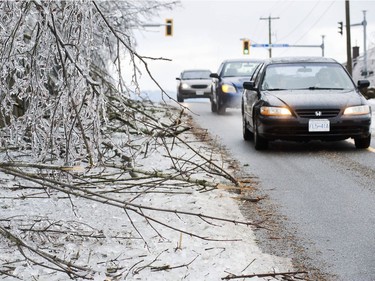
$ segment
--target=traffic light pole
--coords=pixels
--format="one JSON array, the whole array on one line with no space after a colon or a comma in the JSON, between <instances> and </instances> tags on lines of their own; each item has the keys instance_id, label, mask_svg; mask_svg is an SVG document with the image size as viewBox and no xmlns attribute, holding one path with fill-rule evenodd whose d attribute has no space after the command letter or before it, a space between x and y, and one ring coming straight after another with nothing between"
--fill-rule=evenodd
<instances>
[{"instance_id":1,"label":"traffic light pole","mask_svg":"<svg viewBox=\"0 0 375 281\"><path fill-rule=\"evenodd\" d=\"M298 45L280 44L252 44L249 46L254 47L260 47L267 48L271 49L277 47L305 47L309 48L314 47L318 47L322 49L322 55L324 58L324 46L325 48L324 41L325 35L322 35L322 44L318 45ZM240 40L244 40L243 38Z\"/></svg>"},{"instance_id":2,"label":"traffic light pole","mask_svg":"<svg viewBox=\"0 0 375 281\"><path fill-rule=\"evenodd\" d=\"M322 35L322 44L320 45L288 45L291 47L320 47L322 50L322 57L324 57L324 41L325 35Z\"/></svg>"}]
</instances>

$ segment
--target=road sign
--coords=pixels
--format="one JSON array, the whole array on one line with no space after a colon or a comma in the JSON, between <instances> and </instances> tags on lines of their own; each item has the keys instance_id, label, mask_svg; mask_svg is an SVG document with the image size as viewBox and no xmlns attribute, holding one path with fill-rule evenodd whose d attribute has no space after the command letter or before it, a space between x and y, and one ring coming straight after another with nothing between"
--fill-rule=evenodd
<instances>
[{"instance_id":1,"label":"road sign","mask_svg":"<svg viewBox=\"0 0 375 281\"><path fill-rule=\"evenodd\" d=\"M276 47L290 47L289 44L251 44L251 47L261 47L265 48Z\"/></svg>"}]
</instances>

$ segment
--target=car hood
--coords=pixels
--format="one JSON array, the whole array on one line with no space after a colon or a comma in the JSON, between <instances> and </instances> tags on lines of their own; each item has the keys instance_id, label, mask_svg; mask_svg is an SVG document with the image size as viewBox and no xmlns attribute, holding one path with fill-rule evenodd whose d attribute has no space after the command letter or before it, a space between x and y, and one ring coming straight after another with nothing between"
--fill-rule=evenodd
<instances>
[{"instance_id":1,"label":"car hood","mask_svg":"<svg viewBox=\"0 0 375 281\"><path fill-rule=\"evenodd\" d=\"M364 98L358 93L354 90L339 90L341 91L333 90L290 90L286 91L273 91L275 92L268 91L264 93L263 101L268 104L274 106L286 106L293 109L316 108L322 108L320 109L329 108L343 108L349 106L361 105L366 103Z\"/></svg>"}]
</instances>

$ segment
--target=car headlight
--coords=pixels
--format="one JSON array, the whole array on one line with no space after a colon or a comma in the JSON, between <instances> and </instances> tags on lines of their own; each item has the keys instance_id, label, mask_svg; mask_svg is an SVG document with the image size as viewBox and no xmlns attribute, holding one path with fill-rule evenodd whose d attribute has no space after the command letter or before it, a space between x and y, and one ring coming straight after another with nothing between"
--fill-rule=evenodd
<instances>
[{"instance_id":1,"label":"car headlight","mask_svg":"<svg viewBox=\"0 0 375 281\"><path fill-rule=\"evenodd\" d=\"M262 106L260 109L260 113L261 115L270 116L290 116L292 115L289 109L284 107L274 107Z\"/></svg>"},{"instance_id":2,"label":"car headlight","mask_svg":"<svg viewBox=\"0 0 375 281\"><path fill-rule=\"evenodd\" d=\"M369 105L363 105L361 106L355 106L346 108L344 112L344 115L365 115L370 113L370 109Z\"/></svg>"},{"instance_id":3,"label":"car headlight","mask_svg":"<svg viewBox=\"0 0 375 281\"><path fill-rule=\"evenodd\" d=\"M186 83L182 83L181 86L182 89L188 89L189 87L190 86Z\"/></svg>"},{"instance_id":4,"label":"car headlight","mask_svg":"<svg viewBox=\"0 0 375 281\"><path fill-rule=\"evenodd\" d=\"M224 84L220 87L222 88L222 92L225 93L236 93L236 88L232 85L226 84Z\"/></svg>"}]
</instances>

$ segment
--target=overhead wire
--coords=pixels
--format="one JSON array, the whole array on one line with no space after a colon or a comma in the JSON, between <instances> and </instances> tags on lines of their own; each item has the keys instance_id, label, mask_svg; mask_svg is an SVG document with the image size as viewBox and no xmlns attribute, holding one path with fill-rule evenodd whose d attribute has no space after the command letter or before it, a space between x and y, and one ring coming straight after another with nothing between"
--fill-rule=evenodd
<instances>
[{"instance_id":1,"label":"overhead wire","mask_svg":"<svg viewBox=\"0 0 375 281\"><path fill-rule=\"evenodd\" d=\"M291 31L285 36L280 39L279 39L275 42L278 42L287 38L299 28L300 28L303 23L307 20L316 8L319 5L320 1L317 1L314 6L303 19L303 20L298 23L292 31Z\"/></svg>"},{"instance_id":2,"label":"overhead wire","mask_svg":"<svg viewBox=\"0 0 375 281\"><path fill-rule=\"evenodd\" d=\"M282 4L282 5L278 7L277 6L276 4L271 11L272 15L273 14L276 12L281 16L285 11L286 10L296 2L297 1L289 1L289 0L287 1L283 0L285 1L281 1L277 2Z\"/></svg>"},{"instance_id":3,"label":"overhead wire","mask_svg":"<svg viewBox=\"0 0 375 281\"><path fill-rule=\"evenodd\" d=\"M315 26L324 16L333 5L335 2L336 1L332 1L331 3L326 9L320 16L311 26L298 40L293 43L296 44L301 40L301 39L305 37L308 32L313 28L315 27Z\"/></svg>"},{"instance_id":4,"label":"overhead wire","mask_svg":"<svg viewBox=\"0 0 375 281\"><path fill-rule=\"evenodd\" d=\"M304 36L310 32L314 27L322 18L325 15L335 2L336 1L332 1L330 4L324 11L316 21L310 26L306 32L304 32L302 36L293 43L293 45L297 44L298 42L304 38ZM293 31L294 32L307 18L311 16L312 13L316 8L320 1L319 2L315 4L308 14L296 27ZM279 40L278 41L282 40L288 37L288 36L293 33L291 31L288 35ZM286 48L284 51L280 53L281 56L287 52Z\"/></svg>"}]
</instances>

